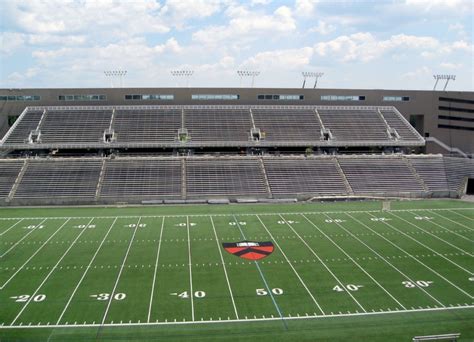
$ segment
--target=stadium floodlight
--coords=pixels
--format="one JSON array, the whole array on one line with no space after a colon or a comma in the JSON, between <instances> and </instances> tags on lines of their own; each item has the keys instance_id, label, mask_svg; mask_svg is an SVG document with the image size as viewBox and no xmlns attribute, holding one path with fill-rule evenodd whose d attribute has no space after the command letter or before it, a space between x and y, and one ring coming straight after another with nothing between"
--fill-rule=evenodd
<instances>
[{"instance_id":1,"label":"stadium floodlight","mask_svg":"<svg viewBox=\"0 0 474 342\"><path fill-rule=\"evenodd\" d=\"M242 87L242 81L244 77L252 77L251 86L253 89L254 85L254 80L260 73L260 71L239 70L238 70L237 73L239 75L240 79L240 87Z\"/></svg>"},{"instance_id":2,"label":"stadium floodlight","mask_svg":"<svg viewBox=\"0 0 474 342\"><path fill-rule=\"evenodd\" d=\"M115 79L119 79L119 83L120 87L123 87L123 77L126 76L127 72L127 70L106 70L108 71L104 71L105 76L110 79L111 84L110 82L112 88L114 88L114 81Z\"/></svg>"},{"instance_id":3,"label":"stadium floodlight","mask_svg":"<svg viewBox=\"0 0 474 342\"><path fill-rule=\"evenodd\" d=\"M302 72L303 79L303 83L302 88L305 88L306 80L308 78L315 78L315 82L313 88L316 88L317 86L318 79L324 75L324 73L320 72Z\"/></svg>"},{"instance_id":4,"label":"stadium floodlight","mask_svg":"<svg viewBox=\"0 0 474 342\"><path fill-rule=\"evenodd\" d=\"M456 79L456 75L438 74L434 75L433 76L435 80L436 80L434 85L433 90L435 90L439 80L446 80L446 82L443 88L443 91L445 91L449 81L452 80L454 81Z\"/></svg>"},{"instance_id":5,"label":"stadium floodlight","mask_svg":"<svg viewBox=\"0 0 474 342\"><path fill-rule=\"evenodd\" d=\"M186 80L186 87L190 86L189 85L189 78L194 74L194 70L172 70L170 71L172 75L172 76L177 78L184 77ZM179 87L179 82L177 82L177 83Z\"/></svg>"}]
</instances>

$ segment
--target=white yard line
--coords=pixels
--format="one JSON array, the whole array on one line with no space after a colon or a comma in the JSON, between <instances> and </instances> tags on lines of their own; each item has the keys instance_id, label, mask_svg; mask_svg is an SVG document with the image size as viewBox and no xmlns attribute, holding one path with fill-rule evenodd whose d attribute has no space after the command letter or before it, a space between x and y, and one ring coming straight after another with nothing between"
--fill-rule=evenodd
<instances>
[{"instance_id":1,"label":"white yard line","mask_svg":"<svg viewBox=\"0 0 474 342\"><path fill-rule=\"evenodd\" d=\"M324 262L316 253L299 234L292 226L292 225L287 222L282 215L279 215L281 219L285 222L298 237L303 243L319 261L332 276L346 293L350 296L359 307L365 312L367 312L366 310L357 300L346 288L342 282L340 280L330 269Z\"/></svg>"},{"instance_id":2,"label":"white yard line","mask_svg":"<svg viewBox=\"0 0 474 342\"><path fill-rule=\"evenodd\" d=\"M66 250L60 258L56 263L55 265L43 280L41 283L34 292L11 323L10 325L14 325L16 321L28 306L41 288L46 282L54 271L55 271L57 267L68 253L75 245L75 243L87 229L85 227L77 236L74 240L73 242ZM92 218L91 221L93 220Z\"/></svg>"},{"instance_id":3,"label":"white yard line","mask_svg":"<svg viewBox=\"0 0 474 342\"><path fill-rule=\"evenodd\" d=\"M70 297L63 310L58 319L56 324L59 325L60 322L68 308L70 304L78 289L82 283L83 280L89 271L93 262L94 262L96 257L110 232L112 228L115 224L117 220L117 218L115 218L108 230L106 234L102 240L100 244L96 250L92 258L86 268L82 276L78 282Z\"/></svg>"},{"instance_id":4,"label":"white yard line","mask_svg":"<svg viewBox=\"0 0 474 342\"><path fill-rule=\"evenodd\" d=\"M153 279L150 298L149 304L149 308L148 313L147 320L148 324L150 321L152 306L154 293L156 278L159 261L161 247L162 237L165 221L165 217L162 218L162 223L160 233L159 240L156 257Z\"/></svg>"},{"instance_id":5,"label":"white yard line","mask_svg":"<svg viewBox=\"0 0 474 342\"><path fill-rule=\"evenodd\" d=\"M354 260L350 254L349 254L333 240L313 222L310 220L304 215L302 215L306 220L322 234L347 257L365 274L383 291L394 301L402 308L405 309L407 308L401 303L384 287L374 278L373 278L371 274L362 267L358 262ZM339 226L339 227L347 232L343 226L338 222L335 223ZM326 214L326 217L331 218L331 217ZM351 234L350 232L347 233Z\"/></svg>"},{"instance_id":6,"label":"white yard line","mask_svg":"<svg viewBox=\"0 0 474 342\"><path fill-rule=\"evenodd\" d=\"M393 213L389 213L393 216L403 221L433 237L454 248L461 252L466 254L472 257L472 254L455 245L428 231L419 226L414 223L407 220L402 217L397 215ZM433 221L426 221L437 226L442 229L443 229L460 237L472 243L474 242L473 240L471 240L464 236L454 232L440 225Z\"/></svg>"},{"instance_id":7,"label":"white yard line","mask_svg":"<svg viewBox=\"0 0 474 342\"><path fill-rule=\"evenodd\" d=\"M194 297L193 287L192 272L192 265L191 250L190 241L189 220L189 216L186 216L187 235L188 243L188 251L189 269L189 273L190 293L191 304L192 316L192 321L196 320L195 319L194 304L193 296Z\"/></svg>"},{"instance_id":8,"label":"white yard line","mask_svg":"<svg viewBox=\"0 0 474 342\"><path fill-rule=\"evenodd\" d=\"M471 221L474 221L474 218L471 218L455 211L453 210L447 210L450 212L462 217L467 219ZM474 229L470 229L470 230L474 230Z\"/></svg>"},{"instance_id":9,"label":"white yard line","mask_svg":"<svg viewBox=\"0 0 474 342\"><path fill-rule=\"evenodd\" d=\"M101 322L101 326L104 325L107 315L111 305L113 299L115 295L115 292L117 287L127 258L131 248L133 241L141 220L141 217L139 217L138 221L135 228L132 236L129 243L126 253L124 257L118 274L108 302L107 305L106 309Z\"/></svg>"},{"instance_id":10,"label":"white yard line","mask_svg":"<svg viewBox=\"0 0 474 342\"><path fill-rule=\"evenodd\" d=\"M0 232L0 236L2 236L17 225L17 224L21 223L24 219L23 218L21 219L7 229L1 233Z\"/></svg>"},{"instance_id":11,"label":"white yard line","mask_svg":"<svg viewBox=\"0 0 474 342\"><path fill-rule=\"evenodd\" d=\"M380 236L397 248L403 252L411 258L422 265L433 273L437 275L439 277L444 280L452 286L459 290L461 292L466 295L472 300L473 298L474 297L461 288L433 269L405 250L389 240L377 233L376 234ZM380 221L393 229L398 230L388 223L384 221ZM437 254L442 256L442 255L435 251L433 251ZM369 230L374 231L366 226ZM374 216L369 213L373 218Z\"/></svg>"},{"instance_id":12,"label":"white yard line","mask_svg":"<svg viewBox=\"0 0 474 342\"><path fill-rule=\"evenodd\" d=\"M48 219L45 219L42 221L32 229L19 240L12 246L6 251L2 254L1 253L0 258L2 258L6 255L12 250L22 241L26 238L32 233Z\"/></svg>"},{"instance_id":13,"label":"white yard line","mask_svg":"<svg viewBox=\"0 0 474 342\"><path fill-rule=\"evenodd\" d=\"M274 241L276 245L291 268L313 301L314 303L322 314L323 315L325 315L325 313L311 292L290 261L280 246L277 241L268 229L264 223L258 215L256 215L256 216L273 241Z\"/></svg>"},{"instance_id":14,"label":"white yard line","mask_svg":"<svg viewBox=\"0 0 474 342\"><path fill-rule=\"evenodd\" d=\"M433 300L437 303L443 307L445 307L445 305L439 300L432 295L423 288L416 283L416 281L411 278L394 265L388 261L388 260L375 250L348 230L342 226L339 226L355 239L361 243L365 246L381 259L406 279L414 284L417 288L423 292ZM367 226L362 222L353 217L349 214L347 214L351 219L358 223L366 228L371 229Z\"/></svg>"},{"instance_id":15,"label":"white yard line","mask_svg":"<svg viewBox=\"0 0 474 342\"><path fill-rule=\"evenodd\" d=\"M233 294L232 290L228 276L225 263L223 257L223 255L221 249L221 245L219 244L219 240L216 231L215 225L212 216L209 216L212 226L214 233L216 243L218 251L219 251L220 257L224 272L229 291L234 310L236 318L236 319L240 319L238 313Z\"/></svg>"},{"instance_id":16,"label":"white yard line","mask_svg":"<svg viewBox=\"0 0 474 342\"><path fill-rule=\"evenodd\" d=\"M28 264L31 259L36 256L36 254L40 252L55 235L71 220L67 219L47 240L24 262L9 279L5 281L5 282L0 288L0 290L2 290L24 267L27 263Z\"/></svg>"},{"instance_id":17,"label":"white yard line","mask_svg":"<svg viewBox=\"0 0 474 342\"><path fill-rule=\"evenodd\" d=\"M428 246L416 239L395 227L389 223L385 221L381 221L390 227L394 230L400 233L411 240L425 248L438 255L450 263L462 270L470 275L473 275L473 273L445 256L441 253L440 253ZM414 224L401 218L396 215L392 213L389 213L392 215L414 226L416 226ZM369 213L369 215L373 216L373 215Z\"/></svg>"},{"instance_id":18,"label":"white yard line","mask_svg":"<svg viewBox=\"0 0 474 342\"><path fill-rule=\"evenodd\" d=\"M439 308L414 309L393 311L384 311L360 313L355 313L324 315L314 316L316 315L307 315L285 317L285 320L299 320L320 319L329 320L333 318L348 317L374 316L385 315L397 315L409 313L434 312L474 309L474 305L465 305L462 306ZM164 322L140 323L116 323L104 324L105 327L119 327L162 326L182 325L205 324L247 323L255 322L276 321L282 319L278 317L272 318L264 318L239 319L219 320L188 321ZM48 324L32 325L25 325L21 324L14 326L0 326L0 330L15 329L23 329L64 328L68 329L93 328L97 328L100 324L86 324L52 325Z\"/></svg>"},{"instance_id":19,"label":"white yard line","mask_svg":"<svg viewBox=\"0 0 474 342\"><path fill-rule=\"evenodd\" d=\"M431 210L427 210L427 211L440 217L451 222L467 229L471 231L474 231L474 229L471 227L469 227L459 222L453 220L449 218L439 214ZM471 239L470 241L472 241Z\"/></svg>"}]
</instances>

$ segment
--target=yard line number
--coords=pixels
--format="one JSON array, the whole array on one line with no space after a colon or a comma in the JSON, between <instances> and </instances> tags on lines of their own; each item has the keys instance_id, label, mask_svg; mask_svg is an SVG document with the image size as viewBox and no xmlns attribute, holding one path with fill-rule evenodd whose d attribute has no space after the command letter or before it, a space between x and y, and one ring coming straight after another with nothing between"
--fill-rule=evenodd
<instances>
[{"instance_id":1,"label":"yard line number","mask_svg":"<svg viewBox=\"0 0 474 342\"><path fill-rule=\"evenodd\" d=\"M265 289L256 289L256 292L257 296L264 296L268 295L268 291ZM281 295L283 294L283 290L280 288L274 288L270 291L275 295Z\"/></svg>"},{"instance_id":2,"label":"yard line number","mask_svg":"<svg viewBox=\"0 0 474 342\"><path fill-rule=\"evenodd\" d=\"M349 284L345 285L337 285L333 287L333 290L337 292L343 292L346 290L348 290L352 292L358 291L359 289L363 287L363 285L360 285Z\"/></svg>"},{"instance_id":3,"label":"yard line number","mask_svg":"<svg viewBox=\"0 0 474 342\"><path fill-rule=\"evenodd\" d=\"M9 298L16 300L14 301L16 302L26 302L30 299L31 295L23 294L25 295L13 296ZM45 300L46 299L46 295L44 294L36 294L32 299L33 302L41 302Z\"/></svg>"},{"instance_id":4,"label":"yard line number","mask_svg":"<svg viewBox=\"0 0 474 342\"><path fill-rule=\"evenodd\" d=\"M418 280L413 282L411 281L403 281L402 284L407 288L414 288L418 286L421 287L428 287L434 282L432 281L428 281Z\"/></svg>"},{"instance_id":5,"label":"yard line number","mask_svg":"<svg viewBox=\"0 0 474 342\"><path fill-rule=\"evenodd\" d=\"M169 295L173 295L178 297L182 299L186 299L190 298L190 295L188 291L183 291L185 292L177 293L172 293ZM204 291L199 290L194 292L194 297L197 298L203 298L207 295L206 294Z\"/></svg>"},{"instance_id":6,"label":"yard line number","mask_svg":"<svg viewBox=\"0 0 474 342\"><path fill-rule=\"evenodd\" d=\"M108 293L102 293L98 294L91 295L89 296L95 298L100 301L105 301L110 299L110 294ZM126 298L126 294L124 293L115 293L113 297L114 300L120 301Z\"/></svg>"}]
</instances>

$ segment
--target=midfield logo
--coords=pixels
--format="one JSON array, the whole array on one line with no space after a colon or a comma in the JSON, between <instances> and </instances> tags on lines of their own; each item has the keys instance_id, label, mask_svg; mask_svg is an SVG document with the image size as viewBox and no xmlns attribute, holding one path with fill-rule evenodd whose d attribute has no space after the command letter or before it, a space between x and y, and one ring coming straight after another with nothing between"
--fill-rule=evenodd
<instances>
[{"instance_id":1,"label":"midfield logo","mask_svg":"<svg viewBox=\"0 0 474 342\"><path fill-rule=\"evenodd\" d=\"M274 246L272 242L268 241L264 242L246 241L239 242L223 243L223 246L226 251L241 258L249 260L259 260L264 258L271 254L274 250Z\"/></svg>"}]
</instances>

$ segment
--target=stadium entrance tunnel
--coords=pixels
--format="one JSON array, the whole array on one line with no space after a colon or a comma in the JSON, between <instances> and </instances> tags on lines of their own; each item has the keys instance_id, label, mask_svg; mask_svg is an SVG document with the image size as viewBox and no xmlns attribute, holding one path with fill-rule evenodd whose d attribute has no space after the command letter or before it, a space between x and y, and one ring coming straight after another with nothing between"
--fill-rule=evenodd
<instances>
[{"instance_id":1,"label":"stadium entrance tunnel","mask_svg":"<svg viewBox=\"0 0 474 342\"><path fill-rule=\"evenodd\" d=\"M467 195L474 195L474 178L468 178L466 192Z\"/></svg>"}]
</instances>

